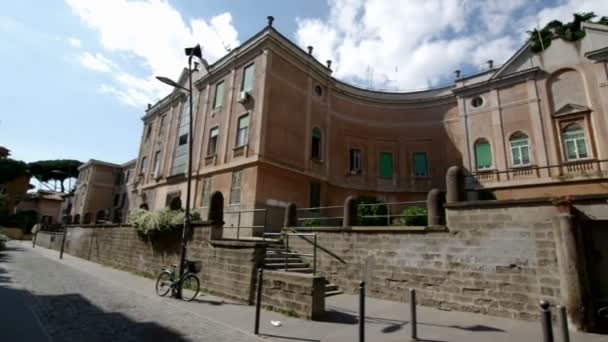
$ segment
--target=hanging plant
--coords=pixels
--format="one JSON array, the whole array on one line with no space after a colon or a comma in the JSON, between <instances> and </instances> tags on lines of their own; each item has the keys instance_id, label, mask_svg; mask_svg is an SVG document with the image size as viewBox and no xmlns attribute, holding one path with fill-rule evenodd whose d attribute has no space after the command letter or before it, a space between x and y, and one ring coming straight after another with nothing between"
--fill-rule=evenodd
<instances>
[{"instance_id":1,"label":"hanging plant","mask_svg":"<svg viewBox=\"0 0 608 342\"><path fill-rule=\"evenodd\" d=\"M149 235L161 232L166 232L181 229L185 221L185 212L182 210L172 210L168 208L165 208L158 211L150 211L142 209L136 209L132 211L129 217L129 223L140 233L144 235ZM196 211L191 211L191 220L200 220L200 214Z\"/></svg>"}]
</instances>

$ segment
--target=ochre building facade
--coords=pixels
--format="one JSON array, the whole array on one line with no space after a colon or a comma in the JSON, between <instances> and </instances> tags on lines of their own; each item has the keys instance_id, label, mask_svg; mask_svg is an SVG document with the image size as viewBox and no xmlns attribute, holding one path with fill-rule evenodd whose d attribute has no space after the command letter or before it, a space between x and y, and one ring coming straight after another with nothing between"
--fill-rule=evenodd
<instances>
[{"instance_id":1,"label":"ochre building facade","mask_svg":"<svg viewBox=\"0 0 608 342\"><path fill-rule=\"evenodd\" d=\"M559 196L586 193L603 193L607 192L608 149L608 26L584 23L585 38L574 43L556 38L545 51L533 55L526 44L501 67L488 66L487 70L468 77L457 76L453 84L446 87L416 92L397 93L373 91L354 87L332 77L331 64L323 64L284 37L270 25L207 68L201 67L191 75L194 81L193 178L192 204L196 208L206 208L212 191L222 191L227 206L236 210L284 206L293 201L299 208L340 205L348 195L371 195L387 201L421 200L433 188L445 189L445 172L452 165L462 166L466 174L466 187L470 200L484 195L499 199ZM184 91L176 90L148 109L143 117L144 127L132 187L132 207L158 209L174 203L176 198L185 204L188 136L188 101ZM187 87L189 74L184 70L178 82Z\"/></svg>"}]
</instances>

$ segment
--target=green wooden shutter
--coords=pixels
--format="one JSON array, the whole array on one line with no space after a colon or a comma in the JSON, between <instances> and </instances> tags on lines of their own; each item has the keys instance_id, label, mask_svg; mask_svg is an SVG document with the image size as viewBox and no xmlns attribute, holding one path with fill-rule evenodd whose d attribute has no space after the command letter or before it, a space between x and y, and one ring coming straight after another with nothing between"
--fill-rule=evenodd
<instances>
[{"instance_id":1,"label":"green wooden shutter","mask_svg":"<svg viewBox=\"0 0 608 342\"><path fill-rule=\"evenodd\" d=\"M255 65L253 64L245 68L244 72L243 89L241 90L249 92L253 90L254 82L254 69Z\"/></svg>"},{"instance_id":2,"label":"green wooden shutter","mask_svg":"<svg viewBox=\"0 0 608 342\"><path fill-rule=\"evenodd\" d=\"M392 178L393 176L393 157L392 153L388 152L381 152L380 155L380 177L383 178Z\"/></svg>"},{"instance_id":3,"label":"green wooden shutter","mask_svg":"<svg viewBox=\"0 0 608 342\"><path fill-rule=\"evenodd\" d=\"M479 143L475 145L475 149L476 163L477 169L489 169L492 165L492 158L491 147L489 143Z\"/></svg>"},{"instance_id":4,"label":"green wooden shutter","mask_svg":"<svg viewBox=\"0 0 608 342\"><path fill-rule=\"evenodd\" d=\"M428 165L427 154L424 152L418 152L414 153L414 175L417 176L423 176L423 177L428 175Z\"/></svg>"}]
</instances>

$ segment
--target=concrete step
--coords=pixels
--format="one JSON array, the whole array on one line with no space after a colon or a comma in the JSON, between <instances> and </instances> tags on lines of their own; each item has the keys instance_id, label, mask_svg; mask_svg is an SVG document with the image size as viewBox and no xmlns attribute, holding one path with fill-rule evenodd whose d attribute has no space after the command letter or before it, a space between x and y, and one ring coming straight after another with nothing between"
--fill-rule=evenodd
<instances>
[{"instance_id":1,"label":"concrete step","mask_svg":"<svg viewBox=\"0 0 608 342\"><path fill-rule=\"evenodd\" d=\"M338 290L338 286L332 283L329 283L325 285L325 292L337 291Z\"/></svg>"},{"instance_id":2,"label":"concrete step","mask_svg":"<svg viewBox=\"0 0 608 342\"><path fill-rule=\"evenodd\" d=\"M325 293L325 297L329 297L337 295L344 293L343 292L339 290L335 290L333 291L326 291Z\"/></svg>"},{"instance_id":3,"label":"concrete step","mask_svg":"<svg viewBox=\"0 0 608 342\"><path fill-rule=\"evenodd\" d=\"M290 268L289 267L288 272L305 273L312 273L313 271L313 269L309 267L303 267L301 268Z\"/></svg>"},{"instance_id":4,"label":"concrete step","mask_svg":"<svg viewBox=\"0 0 608 342\"><path fill-rule=\"evenodd\" d=\"M285 260L285 258L281 256L266 256L264 260L265 260L265 263L277 263L284 262ZM293 257L289 256L287 259L288 262L303 262L303 260L297 256Z\"/></svg>"},{"instance_id":5,"label":"concrete step","mask_svg":"<svg viewBox=\"0 0 608 342\"><path fill-rule=\"evenodd\" d=\"M295 269L305 268L309 265L307 263L289 262L287 264L287 268L290 272L291 271ZM269 263L265 264L265 269L283 269L285 268L285 264L283 263Z\"/></svg>"}]
</instances>

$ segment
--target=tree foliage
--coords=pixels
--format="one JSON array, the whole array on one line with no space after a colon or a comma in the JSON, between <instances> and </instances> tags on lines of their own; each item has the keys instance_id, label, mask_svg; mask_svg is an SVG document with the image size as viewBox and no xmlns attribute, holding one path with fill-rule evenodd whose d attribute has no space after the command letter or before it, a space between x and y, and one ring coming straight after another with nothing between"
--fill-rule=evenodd
<instances>
[{"instance_id":1,"label":"tree foliage","mask_svg":"<svg viewBox=\"0 0 608 342\"><path fill-rule=\"evenodd\" d=\"M79 173L78 169L83 163L77 160L63 159L61 160L45 160L33 162L28 164L28 168L32 176L33 176L42 182L47 182L51 180L59 181L61 185L61 191L64 192L64 181L69 178L77 178Z\"/></svg>"},{"instance_id":2,"label":"tree foliage","mask_svg":"<svg viewBox=\"0 0 608 342\"><path fill-rule=\"evenodd\" d=\"M15 160L10 158L4 158L0 160L0 184L7 183L12 181L20 176L27 174L27 164L22 161Z\"/></svg>"},{"instance_id":3,"label":"tree foliage","mask_svg":"<svg viewBox=\"0 0 608 342\"><path fill-rule=\"evenodd\" d=\"M357 224L365 226L379 226L388 225L389 220L385 216L387 215L388 211L387 205L382 201L372 197L363 196L355 199L354 204L356 208L357 216Z\"/></svg>"},{"instance_id":4,"label":"tree foliage","mask_svg":"<svg viewBox=\"0 0 608 342\"><path fill-rule=\"evenodd\" d=\"M168 208L165 208L158 211L150 211L142 209L136 209L131 212L129 216L129 223L140 233L144 235L149 235L162 232L166 232L182 228L185 221L185 212L182 210L172 210ZM194 209L191 213L191 220L200 220L200 213Z\"/></svg>"},{"instance_id":5,"label":"tree foliage","mask_svg":"<svg viewBox=\"0 0 608 342\"><path fill-rule=\"evenodd\" d=\"M557 20L551 21L540 30L536 29L528 32L530 36L530 48L533 53L538 53L549 47L554 37L558 37L567 41L576 41L581 39L585 36L585 32L582 28L582 22L592 22L591 20L596 17L595 12L581 12L573 14L573 20L565 24ZM603 16L594 23L608 25L608 17Z\"/></svg>"}]
</instances>

